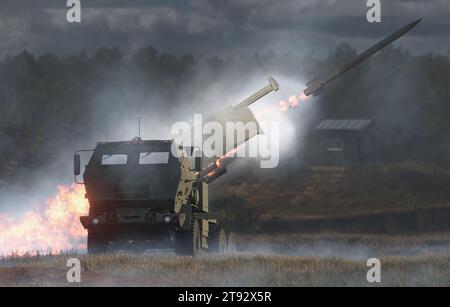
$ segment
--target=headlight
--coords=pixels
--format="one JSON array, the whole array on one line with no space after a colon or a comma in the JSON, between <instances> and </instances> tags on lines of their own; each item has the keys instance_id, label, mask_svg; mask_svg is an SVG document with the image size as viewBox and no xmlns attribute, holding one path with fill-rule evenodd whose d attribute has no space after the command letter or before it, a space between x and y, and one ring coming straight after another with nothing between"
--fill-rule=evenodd
<instances>
[{"instance_id":1,"label":"headlight","mask_svg":"<svg viewBox=\"0 0 450 307\"><path fill-rule=\"evenodd\" d=\"M94 225L98 225L99 223L99 219L97 218L93 218L92 221L93 226Z\"/></svg>"},{"instance_id":2,"label":"headlight","mask_svg":"<svg viewBox=\"0 0 450 307\"><path fill-rule=\"evenodd\" d=\"M171 221L171 216L170 215L166 215L163 217L163 221L166 223L170 223Z\"/></svg>"}]
</instances>

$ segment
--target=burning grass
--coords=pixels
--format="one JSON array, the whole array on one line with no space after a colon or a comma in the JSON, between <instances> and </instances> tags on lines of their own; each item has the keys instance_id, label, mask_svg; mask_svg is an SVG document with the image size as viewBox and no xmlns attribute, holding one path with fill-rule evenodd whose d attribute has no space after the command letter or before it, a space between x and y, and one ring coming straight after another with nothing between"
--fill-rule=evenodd
<instances>
[{"instance_id":1,"label":"burning grass","mask_svg":"<svg viewBox=\"0 0 450 307\"><path fill-rule=\"evenodd\" d=\"M22 255L33 250L49 250L54 253L73 248L85 248L86 244L86 232L81 225L79 221L79 216L88 213L88 203L84 196L85 192L84 187L74 184L71 186L59 186L54 197L47 199L43 204L37 204L20 218L10 216L0 215L0 255L15 253L19 255Z\"/></svg>"}]
</instances>

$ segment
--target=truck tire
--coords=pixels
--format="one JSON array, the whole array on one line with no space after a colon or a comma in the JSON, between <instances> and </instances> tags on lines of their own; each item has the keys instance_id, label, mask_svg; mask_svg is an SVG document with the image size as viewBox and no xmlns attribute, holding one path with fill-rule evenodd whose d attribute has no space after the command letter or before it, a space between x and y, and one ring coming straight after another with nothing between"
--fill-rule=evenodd
<instances>
[{"instance_id":1,"label":"truck tire","mask_svg":"<svg viewBox=\"0 0 450 307\"><path fill-rule=\"evenodd\" d=\"M209 227L209 233L208 250L213 253L219 253L221 254L227 252L227 237L225 232L222 227L216 224L210 224Z\"/></svg>"},{"instance_id":2,"label":"truck tire","mask_svg":"<svg viewBox=\"0 0 450 307\"><path fill-rule=\"evenodd\" d=\"M109 241L102 235L98 233L96 233L88 232L87 245L88 254L97 254L106 253L108 249L108 243Z\"/></svg>"},{"instance_id":3,"label":"truck tire","mask_svg":"<svg viewBox=\"0 0 450 307\"><path fill-rule=\"evenodd\" d=\"M176 233L175 244L175 251L176 255L185 256L191 256L195 257L200 253L201 245L201 237L199 225L198 221L195 220L192 224L190 230L186 231L180 231Z\"/></svg>"}]
</instances>

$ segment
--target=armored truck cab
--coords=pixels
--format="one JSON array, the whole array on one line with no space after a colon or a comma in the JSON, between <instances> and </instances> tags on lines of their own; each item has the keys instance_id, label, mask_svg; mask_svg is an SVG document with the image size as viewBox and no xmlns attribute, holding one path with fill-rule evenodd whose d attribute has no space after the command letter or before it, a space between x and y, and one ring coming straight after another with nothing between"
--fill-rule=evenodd
<instances>
[{"instance_id":1,"label":"armored truck cab","mask_svg":"<svg viewBox=\"0 0 450 307\"><path fill-rule=\"evenodd\" d=\"M200 161L189 157L184 148L178 146L171 140L160 140L144 141L136 137L133 141L117 142L102 142L97 144L85 168L83 178L86 190L86 196L90 204L89 215L80 218L82 225L88 232L88 253L97 253L115 250L142 250L158 248L174 248L177 254L186 255L195 255L201 251L224 252L227 248L227 235L208 212L207 184L199 181L196 174L200 169ZM80 156L78 151L75 155L75 175L80 175Z\"/></svg>"}]
</instances>

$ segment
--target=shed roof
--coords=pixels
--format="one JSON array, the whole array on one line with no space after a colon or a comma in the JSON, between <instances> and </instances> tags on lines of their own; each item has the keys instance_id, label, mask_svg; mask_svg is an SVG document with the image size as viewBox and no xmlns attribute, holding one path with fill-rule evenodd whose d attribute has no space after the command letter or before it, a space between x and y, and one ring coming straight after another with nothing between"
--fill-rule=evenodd
<instances>
[{"instance_id":1,"label":"shed roof","mask_svg":"<svg viewBox=\"0 0 450 307\"><path fill-rule=\"evenodd\" d=\"M318 130L362 130L368 127L372 122L372 120L366 119L325 119L316 126L317 131Z\"/></svg>"}]
</instances>

